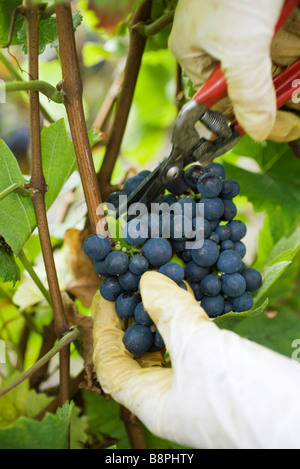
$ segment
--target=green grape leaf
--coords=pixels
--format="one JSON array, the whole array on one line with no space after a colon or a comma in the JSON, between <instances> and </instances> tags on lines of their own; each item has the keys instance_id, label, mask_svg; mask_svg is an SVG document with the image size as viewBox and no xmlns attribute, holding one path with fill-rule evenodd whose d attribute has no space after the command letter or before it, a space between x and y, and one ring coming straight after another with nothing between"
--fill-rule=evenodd
<instances>
[{"instance_id":1,"label":"green grape leaf","mask_svg":"<svg viewBox=\"0 0 300 469\"><path fill-rule=\"evenodd\" d=\"M245 196L253 205L255 212L261 212L265 211L270 217L279 216L281 221L285 221L281 230L282 234L287 229L292 230L299 224L300 220L299 203L300 205L300 181L298 175L300 171L300 160L296 158L287 144L276 145L269 143L257 147L261 153L259 158L262 172L256 172L244 169L226 162L230 156L230 152L226 159L224 166L226 171L227 177L237 180L241 187L241 195ZM235 156L237 151L235 148L234 152Z\"/></svg>"},{"instance_id":2,"label":"green grape leaf","mask_svg":"<svg viewBox=\"0 0 300 469\"><path fill-rule=\"evenodd\" d=\"M12 282L14 287L15 283L20 280L20 270L15 260L13 253L10 248L0 247L0 276L4 282ZM0 244L1 246L1 241Z\"/></svg>"},{"instance_id":3,"label":"green grape leaf","mask_svg":"<svg viewBox=\"0 0 300 469\"><path fill-rule=\"evenodd\" d=\"M265 300L261 305L257 307L253 307L250 311L238 313L232 312L222 315L218 317L213 320L220 328L230 329L234 329L239 323L251 317L262 314L266 309L268 304L268 300Z\"/></svg>"},{"instance_id":4,"label":"green grape leaf","mask_svg":"<svg viewBox=\"0 0 300 469\"><path fill-rule=\"evenodd\" d=\"M89 429L101 439L103 434L107 435L111 438L116 440L117 449L129 449L130 445L124 424L120 417L120 405L112 399L107 400L100 396L85 390L83 390L83 395L86 407L86 414L89 420Z\"/></svg>"},{"instance_id":5,"label":"green grape leaf","mask_svg":"<svg viewBox=\"0 0 300 469\"><path fill-rule=\"evenodd\" d=\"M31 198L22 196L17 193L11 193L0 201L0 234L4 239L6 243L10 246L16 255L19 253L22 247L29 237L36 225L35 214ZM0 187L0 192L14 183L25 183L27 182L22 175L16 159L4 141L0 139L0 166L1 170Z\"/></svg>"},{"instance_id":6,"label":"green grape leaf","mask_svg":"<svg viewBox=\"0 0 300 469\"><path fill-rule=\"evenodd\" d=\"M0 397L0 427L5 429L16 422L18 418L24 416L24 417L33 418L37 416L53 399L53 397L49 397L43 393L38 393L34 390L29 388L28 380L23 382L13 388L7 393ZM14 381L21 376L19 372L15 372L2 382L2 387L14 382Z\"/></svg>"},{"instance_id":7,"label":"green grape leaf","mask_svg":"<svg viewBox=\"0 0 300 469\"><path fill-rule=\"evenodd\" d=\"M56 21L55 17L52 16L48 18L41 20L39 26L39 46L38 50L40 55L44 52L47 45L56 48L58 47L58 37ZM17 34L17 38L20 44L22 44L22 51L27 55L27 40L26 25L24 22ZM82 17L76 9L72 14L73 18L73 25L75 31L82 22Z\"/></svg>"},{"instance_id":8,"label":"green grape leaf","mask_svg":"<svg viewBox=\"0 0 300 469\"><path fill-rule=\"evenodd\" d=\"M47 413L41 421L37 421L23 416L18 418L11 426L4 428L0 428L0 449L68 449L68 442L69 428L73 404L65 403L63 407L57 410L56 414Z\"/></svg>"},{"instance_id":9,"label":"green grape leaf","mask_svg":"<svg viewBox=\"0 0 300 469\"><path fill-rule=\"evenodd\" d=\"M293 352L293 341L300 338L300 322L296 311L294 312L285 306L278 311L280 312L273 314L263 314L252 318L248 321L240 324L235 328L235 332L244 337L258 343L284 355L291 357Z\"/></svg>"},{"instance_id":10,"label":"green grape leaf","mask_svg":"<svg viewBox=\"0 0 300 469\"><path fill-rule=\"evenodd\" d=\"M48 210L58 195L63 186L72 173L76 168L76 158L73 144L69 137L65 127L64 119L62 118L55 123L43 128L41 135L41 144L43 163L43 170L46 183L49 188L45 196L46 207Z\"/></svg>"},{"instance_id":11,"label":"green grape leaf","mask_svg":"<svg viewBox=\"0 0 300 469\"><path fill-rule=\"evenodd\" d=\"M11 21L13 12L17 7L21 5L22 2L19 0L9 0L11 1L4 0L0 0L0 45L3 46L8 43L11 25ZM25 23L24 17L19 14L16 19L14 30L12 37L11 45L15 45L18 44L17 36L17 32Z\"/></svg>"},{"instance_id":12,"label":"green grape leaf","mask_svg":"<svg viewBox=\"0 0 300 469\"><path fill-rule=\"evenodd\" d=\"M76 168L76 158L72 141L70 140L65 127L64 119L61 119L55 123L43 128L41 135L41 144L44 176L48 187L48 191L45 196L46 209L48 210L56 199L65 183L69 177ZM18 254L36 226L36 220L33 206L31 198L23 196L17 193L11 193L0 201L0 234L16 255ZM22 175L17 162L14 156L4 141L0 140L0 166L2 170L0 182L0 192L14 183L25 183L27 182Z\"/></svg>"}]
</instances>

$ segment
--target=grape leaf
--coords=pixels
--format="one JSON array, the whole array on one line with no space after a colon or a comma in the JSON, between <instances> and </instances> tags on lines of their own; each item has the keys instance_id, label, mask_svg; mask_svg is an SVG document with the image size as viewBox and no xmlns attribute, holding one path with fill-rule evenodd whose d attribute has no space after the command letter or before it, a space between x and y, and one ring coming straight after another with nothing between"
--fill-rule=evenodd
<instances>
[{"instance_id":1,"label":"grape leaf","mask_svg":"<svg viewBox=\"0 0 300 469\"><path fill-rule=\"evenodd\" d=\"M63 407L57 410L56 414L46 413L45 417L40 421L37 421L24 416L18 418L11 426L4 428L0 428L0 449L68 449L68 442L69 428L73 404L65 403Z\"/></svg>"},{"instance_id":2,"label":"grape leaf","mask_svg":"<svg viewBox=\"0 0 300 469\"><path fill-rule=\"evenodd\" d=\"M106 400L101 396L94 394L89 391L83 390L83 395L86 407L86 414L89 418L89 429L101 439L102 434L108 435L112 438L117 440L117 445L118 449L129 449L130 445L124 425L120 417L120 405L112 399Z\"/></svg>"},{"instance_id":3,"label":"grape leaf","mask_svg":"<svg viewBox=\"0 0 300 469\"><path fill-rule=\"evenodd\" d=\"M235 332L244 337L254 341L271 349L289 357L291 357L293 351L292 344L295 339L300 339L300 325L299 316L286 307L284 307L274 316L264 314L254 317L250 320L244 323L237 325Z\"/></svg>"},{"instance_id":4,"label":"grape leaf","mask_svg":"<svg viewBox=\"0 0 300 469\"><path fill-rule=\"evenodd\" d=\"M65 127L64 119L63 118L48 127L44 127L41 134L41 144L43 163L43 171L46 182L49 188L45 196L46 207L48 210L58 195L61 189L76 167L76 158L73 144L69 137Z\"/></svg>"},{"instance_id":5,"label":"grape leaf","mask_svg":"<svg viewBox=\"0 0 300 469\"><path fill-rule=\"evenodd\" d=\"M252 308L250 311L238 313L232 312L222 315L218 317L213 320L220 328L233 329L241 322L251 317L262 314L266 309L268 304L268 300L265 300L260 306Z\"/></svg>"},{"instance_id":6,"label":"grape leaf","mask_svg":"<svg viewBox=\"0 0 300 469\"><path fill-rule=\"evenodd\" d=\"M20 195L16 193L11 193L0 201L0 233L7 243L17 255L35 227L36 223L35 215L33 205L31 199ZM1 170L0 187L0 191L5 189L14 183L26 183L26 181L21 173L19 166L13 154L3 140L0 140L0 166Z\"/></svg>"},{"instance_id":7,"label":"grape leaf","mask_svg":"<svg viewBox=\"0 0 300 469\"><path fill-rule=\"evenodd\" d=\"M58 47L58 37L56 21L55 17L52 16L48 18L41 20L39 26L39 46L38 50L40 55L44 52L47 45L56 48ZM22 44L22 51L27 55L27 40L26 25L24 22L17 34L17 38L20 44ZM73 25L75 31L82 21L82 17L76 9L72 14L73 18Z\"/></svg>"},{"instance_id":8,"label":"grape leaf","mask_svg":"<svg viewBox=\"0 0 300 469\"><path fill-rule=\"evenodd\" d=\"M0 0L0 45L3 46L7 44L8 42L10 31L12 14L16 7L20 6L21 3L20 0L9 0L11 1L4 0ZM18 44L17 36L17 32L22 26L25 22L23 16L19 14L16 19L14 30L12 38L11 45L15 45Z\"/></svg>"},{"instance_id":9,"label":"grape leaf","mask_svg":"<svg viewBox=\"0 0 300 469\"><path fill-rule=\"evenodd\" d=\"M63 186L76 167L76 159L73 144L70 140L66 130L64 120L61 119L48 127L44 127L41 134L41 142L44 176L49 189L45 196L46 209L48 210L58 195ZM12 193L0 201L0 235L2 235L5 241L12 249L17 256L18 254L36 226L36 220L33 205L30 197L25 197L16 193ZM0 191L15 183L27 182L22 175L17 162L10 150L4 142L0 139L0 165L2 172L0 183Z\"/></svg>"},{"instance_id":10,"label":"grape leaf","mask_svg":"<svg viewBox=\"0 0 300 469\"><path fill-rule=\"evenodd\" d=\"M15 423L19 417L24 416L30 418L36 417L53 399L53 397L49 397L44 393L38 393L34 390L29 388L28 380L23 382L13 388L7 393L0 397L0 428L5 430L7 427ZM10 375L10 377L2 381L2 387L14 382L14 381L21 376L19 372L15 372Z\"/></svg>"},{"instance_id":11,"label":"grape leaf","mask_svg":"<svg viewBox=\"0 0 300 469\"><path fill-rule=\"evenodd\" d=\"M292 231L299 224L300 220L299 203L300 205L300 181L298 175L300 171L300 160L296 158L288 145L282 144L275 146L269 143L264 146L257 147L261 150L260 160L260 164L264 172L255 172L224 162L224 166L228 177L239 181L241 188L241 195L245 196L253 205L255 211L260 212L264 211L271 217L278 216L286 222L282 228L281 233L284 233L287 227Z\"/></svg>"},{"instance_id":12,"label":"grape leaf","mask_svg":"<svg viewBox=\"0 0 300 469\"><path fill-rule=\"evenodd\" d=\"M0 276L3 280L5 282L13 282L13 286L14 286L16 282L20 280L20 270L16 262L13 254L11 250L9 248L9 250L3 247L0 247Z\"/></svg>"}]
</instances>

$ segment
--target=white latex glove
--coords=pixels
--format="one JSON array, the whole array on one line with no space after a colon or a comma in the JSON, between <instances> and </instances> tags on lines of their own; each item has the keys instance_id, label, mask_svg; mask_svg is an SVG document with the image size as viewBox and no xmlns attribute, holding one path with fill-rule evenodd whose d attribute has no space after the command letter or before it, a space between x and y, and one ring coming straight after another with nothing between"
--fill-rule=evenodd
<instances>
[{"instance_id":1,"label":"white latex glove","mask_svg":"<svg viewBox=\"0 0 300 469\"><path fill-rule=\"evenodd\" d=\"M164 339L172 361L172 368L164 368L158 352L137 357L133 357L125 348L122 341L123 333L122 324L115 312L114 303L103 300L97 293L92 307L94 322L94 363L99 381L104 390L133 413L156 435L189 447L214 449L231 448L269 449L300 448L299 428L300 410L298 391L300 384L300 365L295 361L245 339L232 332L220 329L209 319L192 294L178 287L174 282L163 275L155 272L147 272L142 276L141 285L142 300Z\"/></svg>"},{"instance_id":2,"label":"white latex glove","mask_svg":"<svg viewBox=\"0 0 300 469\"><path fill-rule=\"evenodd\" d=\"M295 117L291 117L292 121L290 125L285 116L281 116L280 120L275 129L276 109L276 99L272 79L272 69L271 46L275 28L283 5L283 0L179 0L176 8L173 26L169 40L169 48L193 83L195 89L199 88L207 79L220 60L228 86L228 95L232 103L235 116L246 132L256 141L262 141L268 138L281 141L289 141L300 137L300 120L295 122ZM284 56L284 60L275 63L286 66L300 56L300 40L294 27L292 34L282 33L272 51L277 58ZM285 48L287 40L294 46ZM278 130L282 131L278 138Z\"/></svg>"}]
</instances>

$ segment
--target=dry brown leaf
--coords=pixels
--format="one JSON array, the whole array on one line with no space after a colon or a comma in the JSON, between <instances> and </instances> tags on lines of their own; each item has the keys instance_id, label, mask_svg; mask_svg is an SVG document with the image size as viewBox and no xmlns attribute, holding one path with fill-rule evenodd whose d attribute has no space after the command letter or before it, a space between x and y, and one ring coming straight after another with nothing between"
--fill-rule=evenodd
<instances>
[{"instance_id":1,"label":"dry brown leaf","mask_svg":"<svg viewBox=\"0 0 300 469\"><path fill-rule=\"evenodd\" d=\"M87 257L83 250L82 245L84 240L89 233L86 231L82 231L75 229L68 229L65 234L65 242L69 248L69 260L71 275L71 279L68 284L66 290L73 296L79 299L86 308L90 307L94 294L100 283L100 279L97 273L95 272L92 261Z\"/></svg>"}]
</instances>

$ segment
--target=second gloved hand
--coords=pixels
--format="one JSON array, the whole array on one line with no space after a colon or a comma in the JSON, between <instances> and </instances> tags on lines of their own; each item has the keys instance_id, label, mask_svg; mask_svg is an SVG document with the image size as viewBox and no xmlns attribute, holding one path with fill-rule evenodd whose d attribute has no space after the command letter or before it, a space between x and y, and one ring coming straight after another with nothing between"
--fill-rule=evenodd
<instances>
[{"instance_id":1,"label":"second gloved hand","mask_svg":"<svg viewBox=\"0 0 300 469\"><path fill-rule=\"evenodd\" d=\"M196 448L300 448L298 433L300 414L297 390L300 385L300 365L296 362L240 337L236 333L220 329L211 321L190 292L181 288L163 274L148 271L141 278L141 292L144 305L164 339L172 362L172 368L164 367L159 352L145 354L135 357L126 350L122 340L124 332L120 318L116 315L113 302L105 301L97 292L92 309L94 324L94 364L99 381L104 390L133 413L156 435L186 446Z\"/></svg>"},{"instance_id":2,"label":"second gloved hand","mask_svg":"<svg viewBox=\"0 0 300 469\"><path fill-rule=\"evenodd\" d=\"M275 27L283 5L283 0L265 0L261 2L250 0L179 0L169 41L169 48L193 83L195 90L203 84L220 61L227 82L229 99L223 103L228 115L232 109L242 127L255 141L262 141L267 138L278 141L291 141L300 138L300 119L293 113L276 112L276 101L272 78L272 73L277 73L284 67L295 61L300 55L300 10L295 10L292 16L273 40ZM223 108L217 107L220 111L225 112Z\"/></svg>"}]
</instances>

